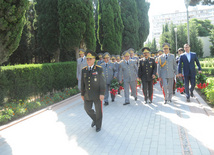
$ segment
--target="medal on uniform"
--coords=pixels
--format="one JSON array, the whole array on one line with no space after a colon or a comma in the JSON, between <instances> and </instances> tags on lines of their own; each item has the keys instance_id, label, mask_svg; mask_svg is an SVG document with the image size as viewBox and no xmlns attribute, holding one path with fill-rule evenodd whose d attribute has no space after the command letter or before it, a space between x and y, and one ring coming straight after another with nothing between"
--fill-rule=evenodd
<instances>
[{"instance_id":1,"label":"medal on uniform","mask_svg":"<svg viewBox=\"0 0 214 155\"><path fill-rule=\"evenodd\" d=\"M94 79L95 83L97 80L96 76Z\"/></svg>"}]
</instances>

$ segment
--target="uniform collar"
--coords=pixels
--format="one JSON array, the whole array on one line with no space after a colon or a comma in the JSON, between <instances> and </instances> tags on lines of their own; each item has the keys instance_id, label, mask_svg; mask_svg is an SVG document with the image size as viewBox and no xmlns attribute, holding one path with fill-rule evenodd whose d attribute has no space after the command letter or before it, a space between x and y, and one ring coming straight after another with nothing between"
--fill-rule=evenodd
<instances>
[{"instance_id":1,"label":"uniform collar","mask_svg":"<svg viewBox=\"0 0 214 155\"><path fill-rule=\"evenodd\" d=\"M90 68L91 67L92 70L94 66L94 64L91 66L89 66L88 67L89 70Z\"/></svg>"}]
</instances>

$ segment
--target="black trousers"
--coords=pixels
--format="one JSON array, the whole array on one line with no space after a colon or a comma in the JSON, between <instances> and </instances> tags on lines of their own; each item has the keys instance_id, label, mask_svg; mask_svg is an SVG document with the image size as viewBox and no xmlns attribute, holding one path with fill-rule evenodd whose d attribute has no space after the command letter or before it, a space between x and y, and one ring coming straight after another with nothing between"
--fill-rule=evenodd
<instances>
[{"instance_id":1,"label":"black trousers","mask_svg":"<svg viewBox=\"0 0 214 155\"><path fill-rule=\"evenodd\" d=\"M143 88L144 100L147 101L149 97L150 102L151 101L153 100L153 80L150 81L142 81Z\"/></svg>"},{"instance_id":2,"label":"black trousers","mask_svg":"<svg viewBox=\"0 0 214 155\"><path fill-rule=\"evenodd\" d=\"M91 118L94 121L97 128L101 128L102 124L102 115L103 117L102 110L102 104L100 100L98 99L96 100L85 100L84 103L84 108L86 112ZM95 111L93 108L92 110L93 102L95 106Z\"/></svg>"}]
</instances>

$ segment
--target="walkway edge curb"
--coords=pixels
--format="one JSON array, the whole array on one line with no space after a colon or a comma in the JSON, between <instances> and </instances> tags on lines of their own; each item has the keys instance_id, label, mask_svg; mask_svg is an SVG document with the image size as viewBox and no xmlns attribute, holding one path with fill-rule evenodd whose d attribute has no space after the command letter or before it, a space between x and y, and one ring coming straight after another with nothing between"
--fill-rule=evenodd
<instances>
[{"instance_id":1,"label":"walkway edge curb","mask_svg":"<svg viewBox=\"0 0 214 155\"><path fill-rule=\"evenodd\" d=\"M210 116L214 116L214 112L210 106L208 105L206 101L204 101L204 99L197 93L198 92L194 90L194 93L197 101L203 108L209 117Z\"/></svg>"},{"instance_id":2,"label":"walkway edge curb","mask_svg":"<svg viewBox=\"0 0 214 155\"><path fill-rule=\"evenodd\" d=\"M75 98L80 96L80 93L77 94L66 99L56 103L40 110L28 115L21 118L17 120L15 120L7 124L0 126L0 131L1 131L12 126L21 122L37 115L39 115L39 114L44 112L48 110L58 106L61 105L65 104L67 101Z\"/></svg>"}]
</instances>

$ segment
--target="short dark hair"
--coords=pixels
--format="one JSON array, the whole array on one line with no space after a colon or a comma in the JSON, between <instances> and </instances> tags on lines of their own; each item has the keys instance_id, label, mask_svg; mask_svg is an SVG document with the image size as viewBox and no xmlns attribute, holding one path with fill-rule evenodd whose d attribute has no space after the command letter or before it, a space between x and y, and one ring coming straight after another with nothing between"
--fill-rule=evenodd
<instances>
[{"instance_id":1,"label":"short dark hair","mask_svg":"<svg viewBox=\"0 0 214 155\"><path fill-rule=\"evenodd\" d=\"M184 45L184 46L187 45L190 47L191 46L187 43L185 44Z\"/></svg>"}]
</instances>

